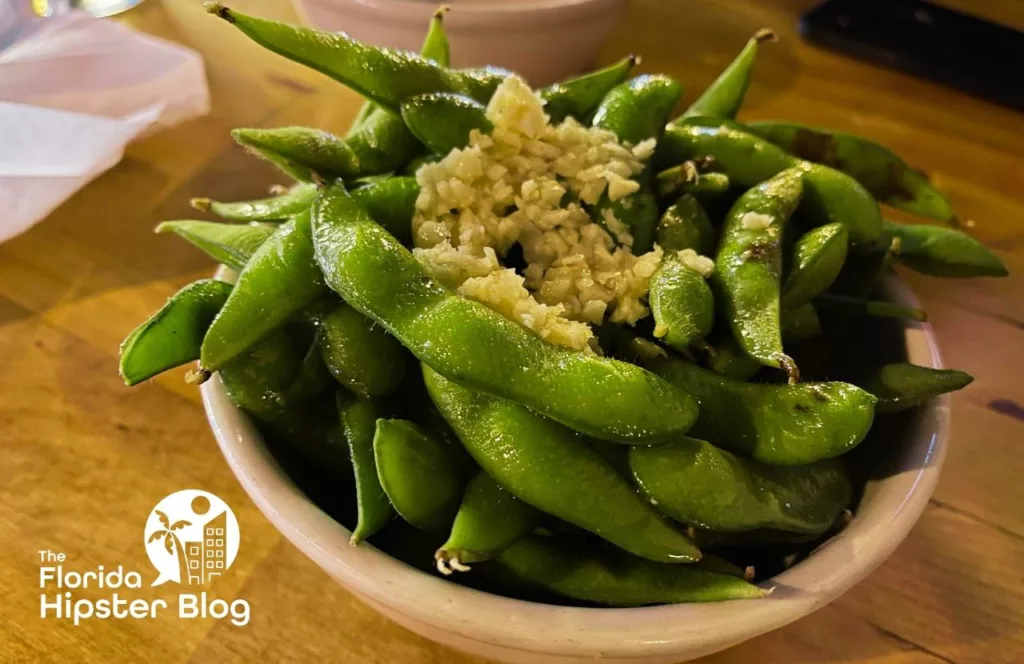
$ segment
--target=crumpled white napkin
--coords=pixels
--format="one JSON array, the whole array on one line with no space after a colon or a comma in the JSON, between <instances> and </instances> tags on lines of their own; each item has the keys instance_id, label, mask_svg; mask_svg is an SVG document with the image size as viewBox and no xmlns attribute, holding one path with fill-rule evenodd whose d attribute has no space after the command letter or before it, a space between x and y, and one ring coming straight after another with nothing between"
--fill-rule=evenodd
<instances>
[{"instance_id":1,"label":"crumpled white napkin","mask_svg":"<svg viewBox=\"0 0 1024 664\"><path fill-rule=\"evenodd\" d=\"M128 142L143 134L209 112L209 94L201 57L194 51L166 41L137 33L112 21L94 19L82 11L42 20L19 32L25 36L0 52L0 243L29 228L93 178L118 163Z\"/></svg>"}]
</instances>

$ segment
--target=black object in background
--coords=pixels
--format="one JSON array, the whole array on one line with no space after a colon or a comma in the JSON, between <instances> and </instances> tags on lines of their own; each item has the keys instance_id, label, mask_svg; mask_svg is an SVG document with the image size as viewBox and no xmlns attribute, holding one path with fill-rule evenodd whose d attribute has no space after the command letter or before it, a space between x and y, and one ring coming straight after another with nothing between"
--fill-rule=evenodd
<instances>
[{"instance_id":1,"label":"black object in background","mask_svg":"<svg viewBox=\"0 0 1024 664\"><path fill-rule=\"evenodd\" d=\"M829 0L805 13L800 21L800 31L808 41L865 60L956 88L1018 110L1024 110L1024 75L1020 72L1024 57L1024 33L1004 26L920 0Z\"/></svg>"}]
</instances>

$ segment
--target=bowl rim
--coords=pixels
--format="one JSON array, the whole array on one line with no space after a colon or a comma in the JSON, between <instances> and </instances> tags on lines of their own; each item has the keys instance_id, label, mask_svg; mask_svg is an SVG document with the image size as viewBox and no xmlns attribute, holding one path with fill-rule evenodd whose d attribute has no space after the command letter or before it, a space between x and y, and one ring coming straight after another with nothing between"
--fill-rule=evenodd
<instances>
[{"instance_id":1,"label":"bowl rim","mask_svg":"<svg viewBox=\"0 0 1024 664\"><path fill-rule=\"evenodd\" d=\"M530 654L620 657L667 655L686 649L710 653L783 626L831 602L878 567L905 538L922 513L937 483L950 435L950 396L935 398L920 409L914 431L913 468L898 473L875 485L879 495L863 507L851 524L794 567L760 585L775 588L771 597L704 604L686 604L631 608L585 608L550 605L503 597L461 586L412 568L365 542L356 548L349 543L350 531L317 508L280 468L247 416L229 401L218 375L202 386L203 406L222 453L244 490L270 522L305 555L356 595L373 604L382 605L412 623L420 623L465 639ZM909 323L904 327L908 362L939 368L943 367L933 330L928 323ZM893 277L885 285L890 296L905 306L919 306L909 288ZM878 503L884 498L898 502L895 511L882 510Z\"/></svg>"}]
</instances>

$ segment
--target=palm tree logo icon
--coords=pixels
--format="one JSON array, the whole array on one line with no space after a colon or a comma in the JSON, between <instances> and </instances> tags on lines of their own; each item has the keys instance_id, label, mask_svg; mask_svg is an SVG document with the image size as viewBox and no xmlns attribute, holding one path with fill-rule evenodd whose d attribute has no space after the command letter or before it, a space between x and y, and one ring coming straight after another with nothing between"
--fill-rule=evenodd
<instances>
[{"instance_id":1,"label":"palm tree logo icon","mask_svg":"<svg viewBox=\"0 0 1024 664\"><path fill-rule=\"evenodd\" d=\"M152 585L156 586L171 581L186 585L205 585L225 572L235 560L240 542L240 534L236 517L228 505L214 494L202 490L188 489L173 493L161 500L150 513L145 529L145 546L150 560L159 573Z\"/></svg>"}]
</instances>

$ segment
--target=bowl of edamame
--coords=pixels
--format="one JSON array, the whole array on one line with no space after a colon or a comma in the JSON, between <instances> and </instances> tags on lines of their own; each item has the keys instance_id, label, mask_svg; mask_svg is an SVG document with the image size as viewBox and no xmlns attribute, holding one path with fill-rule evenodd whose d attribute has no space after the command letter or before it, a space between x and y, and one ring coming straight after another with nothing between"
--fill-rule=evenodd
<instances>
[{"instance_id":1,"label":"bowl of edamame","mask_svg":"<svg viewBox=\"0 0 1024 664\"><path fill-rule=\"evenodd\" d=\"M709 89L677 115L681 85L664 74L633 75L635 57L537 91L505 69L450 69L441 11L430 21L420 55L375 48L345 36L267 21L210 2L209 11L263 47L316 69L361 93L368 100L345 138L307 127L236 129L234 139L295 181L264 198L232 202L196 199L193 206L220 219L167 221L156 229L190 242L224 266L214 278L190 283L127 337L121 348L121 374L130 386L191 361L218 444L243 487L276 528L337 581L401 625L457 648L509 662L571 661L607 656L639 662L679 661L713 652L798 619L842 594L890 555L918 519L937 480L949 432L948 393L968 386L971 376L943 366L924 312L892 273L895 265L940 278L1000 277L1007 273L999 259L964 231L943 195L893 153L864 137L778 122L736 120L759 47L773 35L759 31ZM881 205L909 211L930 223L909 224L882 219Z\"/></svg>"}]
</instances>

